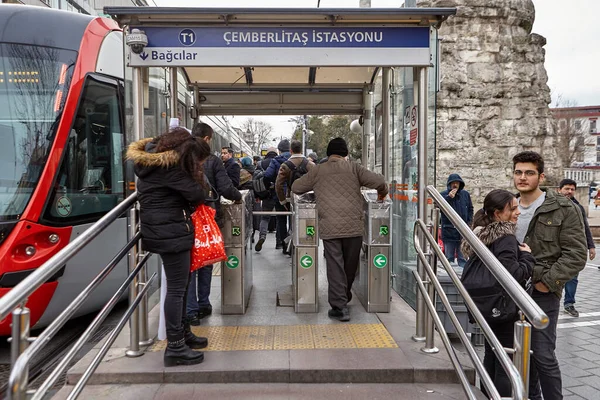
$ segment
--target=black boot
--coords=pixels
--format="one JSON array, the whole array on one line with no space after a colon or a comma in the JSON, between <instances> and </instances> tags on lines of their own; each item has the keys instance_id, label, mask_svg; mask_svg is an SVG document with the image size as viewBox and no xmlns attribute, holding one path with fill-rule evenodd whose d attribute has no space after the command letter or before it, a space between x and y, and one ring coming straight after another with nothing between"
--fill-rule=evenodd
<instances>
[{"instance_id":1,"label":"black boot","mask_svg":"<svg viewBox=\"0 0 600 400\"><path fill-rule=\"evenodd\" d=\"M208 343L207 338L203 337L199 337L194 334L191 330L189 319L186 318L183 322L184 330L184 337L185 343L189 348L194 349L202 349L207 347Z\"/></svg>"},{"instance_id":2,"label":"black boot","mask_svg":"<svg viewBox=\"0 0 600 400\"><path fill-rule=\"evenodd\" d=\"M180 365L195 365L203 362L204 358L203 352L194 351L187 346L184 339L174 342L168 342L164 355L164 366L168 367Z\"/></svg>"}]
</instances>

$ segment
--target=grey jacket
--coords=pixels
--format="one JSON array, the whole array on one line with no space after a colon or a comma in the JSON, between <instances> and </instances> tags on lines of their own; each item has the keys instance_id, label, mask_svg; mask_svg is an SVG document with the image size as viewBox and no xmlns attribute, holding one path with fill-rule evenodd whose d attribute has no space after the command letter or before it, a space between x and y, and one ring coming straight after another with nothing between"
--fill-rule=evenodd
<instances>
[{"instance_id":1,"label":"grey jacket","mask_svg":"<svg viewBox=\"0 0 600 400\"><path fill-rule=\"evenodd\" d=\"M380 196L387 195L388 189L383 176L375 173L355 163L348 161L341 157L332 154L327 162L314 166L307 174L293 182L292 191L298 195L313 190L315 194L319 221L319 234L322 239L330 239L361 236L363 235L364 220L362 202L361 187L366 187L377 190Z\"/></svg>"}]
</instances>

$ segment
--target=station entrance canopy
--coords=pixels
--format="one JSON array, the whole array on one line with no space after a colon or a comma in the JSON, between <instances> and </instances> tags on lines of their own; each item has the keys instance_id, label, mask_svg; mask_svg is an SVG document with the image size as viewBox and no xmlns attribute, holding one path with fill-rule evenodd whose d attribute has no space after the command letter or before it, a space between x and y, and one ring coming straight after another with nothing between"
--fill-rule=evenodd
<instances>
[{"instance_id":1,"label":"station entrance canopy","mask_svg":"<svg viewBox=\"0 0 600 400\"><path fill-rule=\"evenodd\" d=\"M132 67L182 67L195 94L195 103L199 114L209 115L344 114L364 114L364 90L370 91L381 67L426 67L432 64L431 48L435 43L432 31L457 10L448 8L338 9L235 9L135 7L105 7L105 13L112 16L129 34L136 28L147 35L147 44L142 51L133 52L129 45L126 50L127 64Z\"/></svg>"}]
</instances>

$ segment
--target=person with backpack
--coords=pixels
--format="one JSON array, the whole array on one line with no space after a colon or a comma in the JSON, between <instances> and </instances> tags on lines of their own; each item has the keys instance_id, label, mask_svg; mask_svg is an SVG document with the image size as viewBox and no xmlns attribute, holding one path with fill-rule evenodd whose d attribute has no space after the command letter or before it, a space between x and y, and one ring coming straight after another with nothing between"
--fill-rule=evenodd
<instances>
[{"instance_id":1,"label":"person with backpack","mask_svg":"<svg viewBox=\"0 0 600 400\"><path fill-rule=\"evenodd\" d=\"M490 192L484 199L483 208L474 215L473 232L490 250L498 260L524 289L530 290L532 274L535 260L528 245L519 243L515 235L520 210L515 195L508 191L497 189ZM514 323L518 318L518 309L516 305L478 256L474 252L468 242L463 241L461 248L463 254L470 258L465 265L461 278L463 284L502 346L506 348L513 348ZM512 392L510 381L487 340L485 344L484 365L501 397L510 397Z\"/></svg>"},{"instance_id":2,"label":"person with backpack","mask_svg":"<svg viewBox=\"0 0 600 400\"><path fill-rule=\"evenodd\" d=\"M266 187L274 186L281 164L288 160L291 155L290 152L290 140L284 139L278 143L278 149L280 154L271 160L263 175L263 181ZM276 249L284 249L284 240L287 236L288 232L287 225L288 217L285 215L277 215L276 242ZM273 196L274 206L276 211L287 211L286 208L277 201L277 197L273 189ZM258 242L254 249L257 251L258 246Z\"/></svg>"},{"instance_id":3,"label":"person with backpack","mask_svg":"<svg viewBox=\"0 0 600 400\"><path fill-rule=\"evenodd\" d=\"M216 209L215 221L221 230L224 226L224 214L221 205L220 198L223 197L229 200L236 201L240 201L242 197L240 193L233 184L227 173L222 161L216 156L211 154L206 160L203 165L204 174L210 187L211 195L208 197L215 200L207 204ZM212 314L212 306L209 299L211 287L213 265L208 265L194 271L191 275L187 299L187 317L191 325L195 326L200 325L200 320ZM203 122L199 122L192 128L192 136L201 139L210 145L214 132L211 126Z\"/></svg>"},{"instance_id":4,"label":"person with backpack","mask_svg":"<svg viewBox=\"0 0 600 400\"><path fill-rule=\"evenodd\" d=\"M253 178L253 188L255 196L261 200L261 209L264 211L273 211L275 207L276 197L274 186L264 179L264 175L273 159L278 156L278 152L276 148L272 147L268 147L266 156L257 165ZM255 251L260 252L266 238L268 230L269 232L270 219L275 216L265 215L260 217L259 238L255 246Z\"/></svg>"},{"instance_id":5,"label":"person with backpack","mask_svg":"<svg viewBox=\"0 0 600 400\"><path fill-rule=\"evenodd\" d=\"M289 206L291 194L291 187L295 180L306 174L311 169L314 167L314 163L302 154L302 143L297 140L293 140L290 145L291 155L288 160L281 164L275 184L275 191L276 191L279 203L282 206L288 211L291 210ZM283 251L284 254L288 254L287 247L284 242Z\"/></svg>"},{"instance_id":6,"label":"person with backpack","mask_svg":"<svg viewBox=\"0 0 600 400\"><path fill-rule=\"evenodd\" d=\"M241 159L240 182L239 190L248 190L252 191L252 201L253 199L252 210L255 211L261 211L261 205L259 200L254 193L253 184L253 177L256 171L256 168L253 162L252 158L247 156ZM251 239L252 243L254 243L255 237L255 232L259 230L260 220L260 215L253 215L253 231Z\"/></svg>"}]
</instances>

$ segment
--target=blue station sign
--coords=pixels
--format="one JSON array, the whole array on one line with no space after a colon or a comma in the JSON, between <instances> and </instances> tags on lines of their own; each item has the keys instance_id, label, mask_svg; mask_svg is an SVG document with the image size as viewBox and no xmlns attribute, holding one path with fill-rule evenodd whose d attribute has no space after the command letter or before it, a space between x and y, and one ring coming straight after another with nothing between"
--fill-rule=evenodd
<instances>
[{"instance_id":1,"label":"blue station sign","mask_svg":"<svg viewBox=\"0 0 600 400\"><path fill-rule=\"evenodd\" d=\"M192 28L170 27L139 27L147 34L148 44L140 54L130 53L130 66L375 66L414 66L430 64L430 27L325 27L287 28L265 27L248 28L224 27L196 27Z\"/></svg>"}]
</instances>

